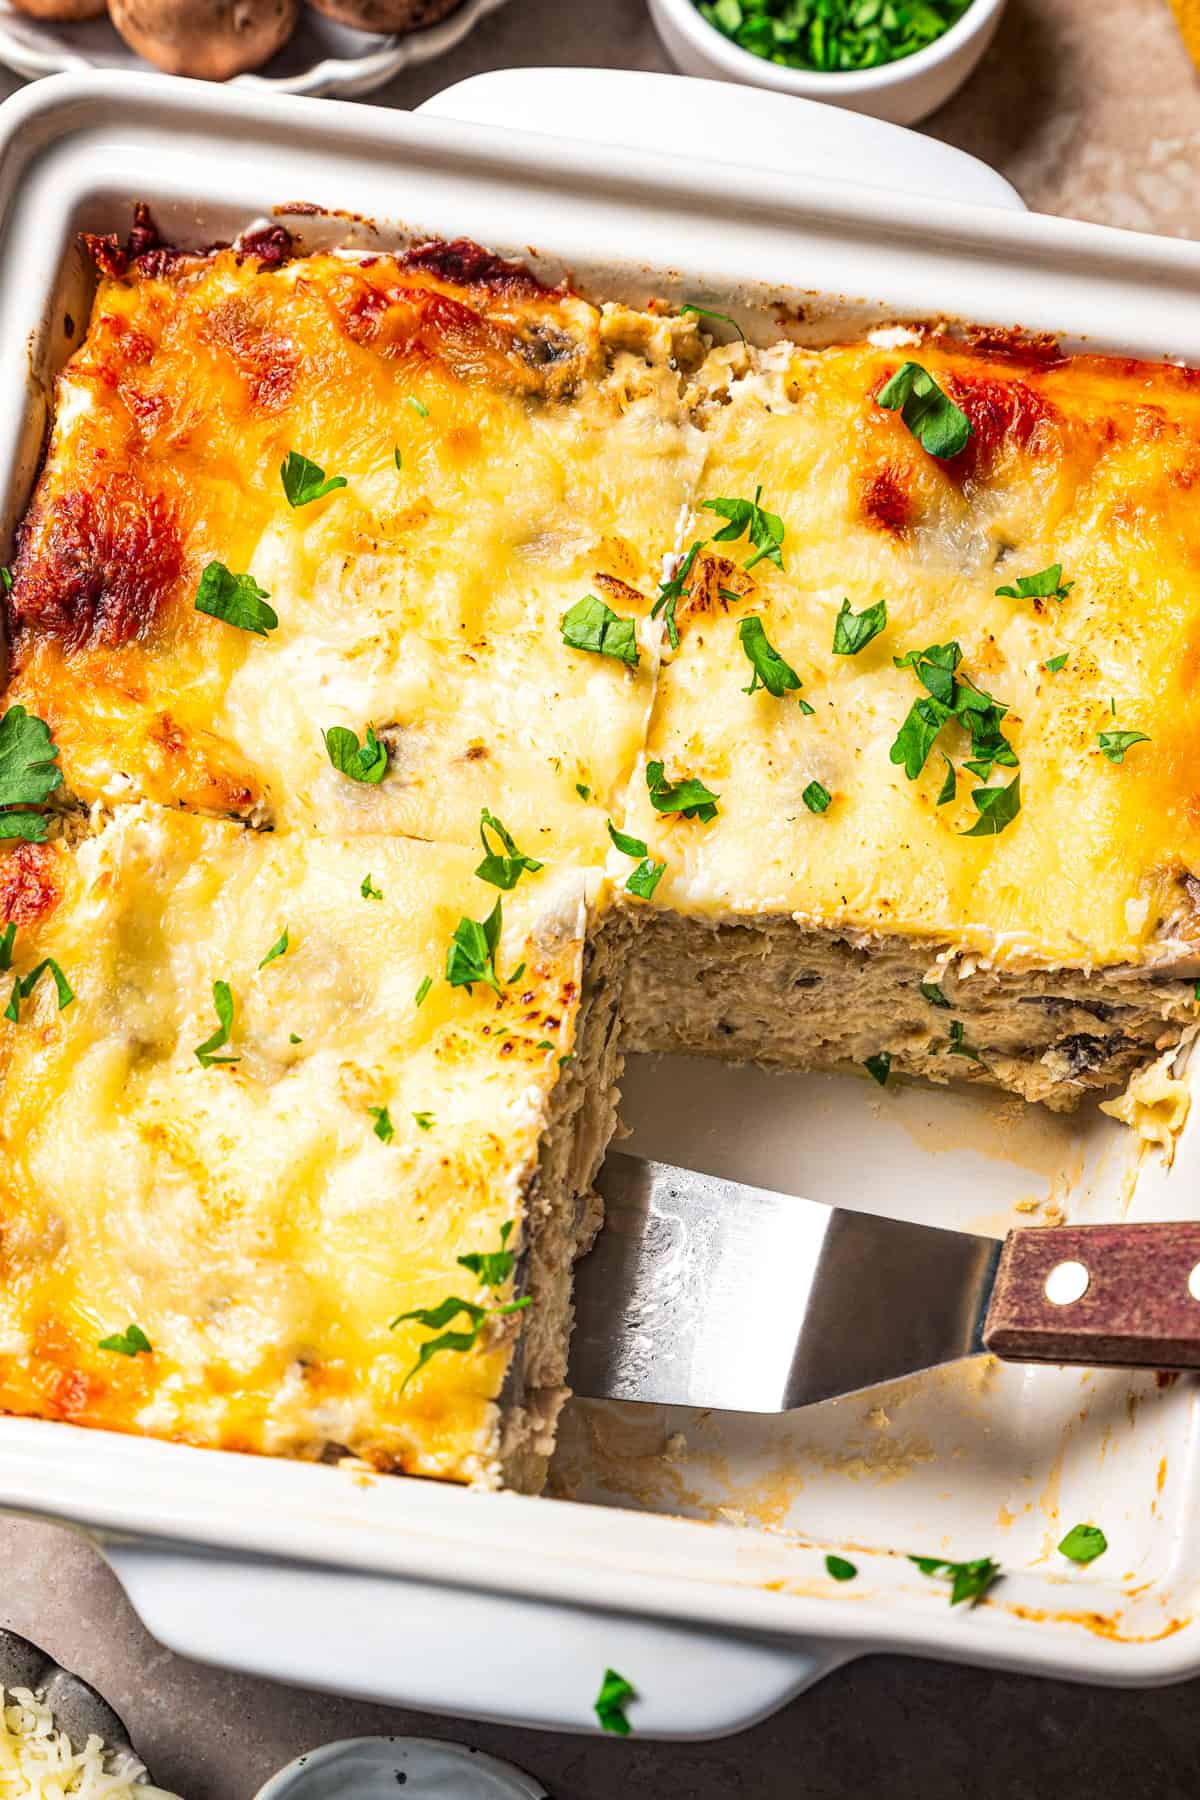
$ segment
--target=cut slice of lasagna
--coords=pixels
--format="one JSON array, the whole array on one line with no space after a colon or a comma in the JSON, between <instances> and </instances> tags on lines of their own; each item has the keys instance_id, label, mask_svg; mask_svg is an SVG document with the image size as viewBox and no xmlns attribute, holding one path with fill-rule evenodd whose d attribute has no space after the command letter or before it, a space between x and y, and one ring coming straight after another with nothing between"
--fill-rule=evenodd
<instances>
[{"instance_id":1,"label":"cut slice of lasagna","mask_svg":"<svg viewBox=\"0 0 1200 1800\"><path fill-rule=\"evenodd\" d=\"M573 870L526 872L510 893L479 880L465 851L370 836L273 835L135 805L83 842L22 845L0 867L0 901L15 926L7 941L9 1007L0 1023L0 1408L200 1444L313 1459L355 1454L381 1469L528 1488L540 1486L564 1383L571 1264L598 1224L590 1184L613 1124L617 1067L612 933L588 949L589 895Z\"/></svg>"},{"instance_id":2,"label":"cut slice of lasagna","mask_svg":"<svg viewBox=\"0 0 1200 1800\"><path fill-rule=\"evenodd\" d=\"M813 1066L852 1062L944 1080L988 1080L1055 1107L1072 1107L1086 1090L1111 1090L1173 1042L1191 1018L1199 942L1200 796L1196 700L1200 647L1193 574L1200 562L1200 393L1190 372L1159 366L930 343L903 354L866 343L820 351L715 352L695 395L708 455L684 543L699 543L676 607L678 647L664 665L642 768L633 782L626 829L666 864L631 972L626 1011L633 1044ZM681 807L680 783L691 778L716 795L708 806Z\"/></svg>"}]
</instances>

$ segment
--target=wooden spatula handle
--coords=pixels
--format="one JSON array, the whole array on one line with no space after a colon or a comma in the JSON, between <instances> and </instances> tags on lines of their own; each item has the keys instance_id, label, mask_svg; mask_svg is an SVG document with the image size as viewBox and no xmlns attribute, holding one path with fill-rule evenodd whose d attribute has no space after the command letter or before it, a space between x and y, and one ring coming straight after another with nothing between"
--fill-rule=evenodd
<instances>
[{"instance_id":1,"label":"wooden spatula handle","mask_svg":"<svg viewBox=\"0 0 1200 1800\"><path fill-rule=\"evenodd\" d=\"M1170 1369L1200 1369L1200 1221L1023 1229L1010 1232L1002 1249L983 1331L985 1347L1009 1360Z\"/></svg>"}]
</instances>

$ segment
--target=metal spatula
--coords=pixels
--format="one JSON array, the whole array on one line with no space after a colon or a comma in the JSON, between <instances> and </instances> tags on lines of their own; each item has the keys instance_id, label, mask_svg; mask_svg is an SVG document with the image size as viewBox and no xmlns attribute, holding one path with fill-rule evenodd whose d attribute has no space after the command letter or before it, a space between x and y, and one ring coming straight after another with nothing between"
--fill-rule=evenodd
<instances>
[{"instance_id":1,"label":"metal spatula","mask_svg":"<svg viewBox=\"0 0 1200 1800\"><path fill-rule=\"evenodd\" d=\"M1010 1232L1005 1242L851 1211L619 1154L609 1154L601 1175L607 1221L595 1248L579 1266L569 1382L580 1395L750 1412L781 1412L987 1350L1007 1360L1171 1369L1200 1368L1200 1222L1031 1228Z\"/></svg>"}]
</instances>

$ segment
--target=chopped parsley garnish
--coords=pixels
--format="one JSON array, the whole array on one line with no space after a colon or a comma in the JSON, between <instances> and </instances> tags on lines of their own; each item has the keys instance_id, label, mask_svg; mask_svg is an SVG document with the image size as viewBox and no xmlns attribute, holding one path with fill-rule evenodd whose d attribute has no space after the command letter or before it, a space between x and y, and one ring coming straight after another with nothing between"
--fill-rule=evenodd
<instances>
[{"instance_id":1,"label":"chopped parsley garnish","mask_svg":"<svg viewBox=\"0 0 1200 1800\"><path fill-rule=\"evenodd\" d=\"M420 1130L427 1132L432 1129L435 1121L433 1113L426 1111L415 1111L412 1115L414 1121Z\"/></svg>"},{"instance_id":2,"label":"chopped parsley garnish","mask_svg":"<svg viewBox=\"0 0 1200 1800\"><path fill-rule=\"evenodd\" d=\"M849 598L844 598L835 623L832 648L834 654L854 656L884 630L887 623L886 600L881 600L856 615L851 609Z\"/></svg>"},{"instance_id":3,"label":"chopped parsley garnish","mask_svg":"<svg viewBox=\"0 0 1200 1800\"><path fill-rule=\"evenodd\" d=\"M515 1253L507 1248L508 1240L514 1228L513 1221L506 1221L500 1228L500 1249L492 1252L470 1253L460 1256L456 1260L458 1264L477 1276L483 1286L489 1289L500 1287L511 1276L515 1263Z\"/></svg>"},{"instance_id":4,"label":"chopped parsley garnish","mask_svg":"<svg viewBox=\"0 0 1200 1800\"><path fill-rule=\"evenodd\" d=\"M289 1034L289 1042L294 1045L299 1045L303 1040L301 1036L293 1032Z\"/></svg>"},{"instance_id":5,"label":"chopped parsley garnish","mask_svg":"<svg viewBox=\"0 0 1200 1800\"><path fill-rule=\"evenodd\" d=\"M433 977L427 974L421 981L414 997L414 1006L419 1008L429 993L433 984Z\"/></svg>"},{"instance_id":6,"label":"chopped parsley garnish","mask_svg":"<svg viewBox=\"0 0 1200 1800\"><path fill-rule=\"evenodd\" d=\"M364 741L361 747L356 733L344 726L335 726L321 732L330 762L334 768L356 782L375 785L381 782L388 766L388 750L377 738L372 724L368 724Z\"/></svg>"},{"instance_id":7,"label":"chopped parsley garnish","mask_svg":"<svg viewBox=\"0 0 1200 1800\"><path fill-rule=\"evenodd\" d=\"M733 542L748 533L754 553L743 566L750 571L760 560L769 560L783 570L782 550L785 528L782 518L762 508L759 503L762 491L761 483L756 489L753 501L737 498L719 497L702 503L703 509L711 510L729 522L714 534L713 542Z\"/></svg>"},{"instance_id":8,"label":"chopped parsley garnish","mask_svg":"<svg viewBox=\"0 0 1200 1800\"><path fill-rule=\"evenodd\" d=\"M777 65L820 72L846 72L879 67L918 52L943 34L964 14L969 0L820 0L816 5L810 0L697 0L700 13L713 26L745 50Z\"/></svg>"},{"instance_id":9,"label":"chopped parsley garnish","mask_svg":"<svg viewBox=\"0 0 1200 1800\"><path fill-rule=\"evenodd\" d=\"M1080 1523L1071 1528L1058 1545L1059 1552L1077 1563L1086 1564L1103 1554L1108 1548L1107 1538L1101 1528L1092 1524Z\"/></svg>"},{"instance_id":10,"label":"chopped parsley garnish","mask_svg":"<svg viewBox=\"0 0 1200 1800\"><path fill-rule=\"evenodd\" d=\"M43 974L48 972L52 978L55 986L59 1012L71 1004L75 996L61 967L55 959L46 957L24 977L15 977L4 1016L14 1023L18 1023L20 1002L29 998Z\"/></svg>"},{"instance_id":11,"label":"chopped parsley garnish","mask_svg":"<svg viewBox=\"0 0 1200 1800\"><path fill-rule=\"evenodd\" d=\"M865 1059L864 1066L873 1079L882 1087L886 1087L890 1074L892 1058L889 1052L879 1052Z\"/></svg>"},{"instance_id":12,"label":"chopped parsley garnish","mask_svg":"<svg viewBox=\"0 0 1200 1800\"><path fill-rule=\"evenodd\" d=\"M529 1296L492 1307L481 1306L455 1296L449 1296L434 1308L417 1308L398 1316L389 1323L392 1330L404 1322L414 1321L440 1334L421 1344L416 1363L408 1370L401 1385L401 1392L413 1377L439 1352L450 1351L463 1353L473 1349L488 1318L506 1316L527 1308L531 1303ZM468 1329L442 1330L460 1316L465 1316L469 1322Z\"/></svg>"},{"instance_id":13,"label":"chopped parsley garnish","mask_svg":"<svg viewBox=\"0 0 1200 1800\"><path fill-rule=\"evenodd\" d=\"M937 797L937 803L939 807L954 800L956 795L957 777L953 764L945 752L941 752L946 765L946 774Z\"/></svg>"},{"instance_id":14,"label":"chopped parsley garnish","mask_svg":"<svg viewBox=\"0 0 1200 1800\"><path fill-rule=\"evenodd\" d=\"M803 791L801 797L805 806L814 814L822 814L828 810L832 797L820 782L812 780Z\"/></svg>"},{"instance_id":15,"label":"chopped parsley garnish","mask_svg":"<svg viewBox=\"0 0 1200 1800\"><path fill-rule=\"evenodd\" d=\"M742 691L752 695L761 685L772 697L783 698L789 690L797 690L802 685L799 676L768 640L761 617L751 615L742 619L738 627L738 638L753 670L751 684Z\"/></svg>"},{"instance_id":16,"label":"chopped parsley garnish","mask_svg":"<svg viewBox=\"0 0 1200 1800\"><path fill-rule=\"evenodd\" d=\"M825 1558L825 1566L828 1573L834 1580L841 1582L850 1580L856 1577L858 1572L856 1565L844 1558L830 1553Z\"/></svg>"},{"instance_id":17,"label":"chopped parsley garnish","mask_svg":"<svg viewBox=\"0 0 1200 1800\"><path fill-rule=\"evenodd\" d=\"M508 978L507 985L512 985L519 981L526 969L526 964L523 960L512 972Z\"/></svg>"},{"instance_id":18,"label":"chopped parsley garnish","mask_svg":"<svg viewBox=\"0 0 1200 1800\"><path fill-rule=\"evenodd\" d=\"M680 308L681 317L690 314L724 323L732 327L737 333L744 345L746 341L745 335L739 324L732 318L727 315L712 310L693 302L685 302Z\"/></svg>"},{"instance_id":19,"label":"chopped parsley garnish","mask_svg":"<svg viewBox=\"0 0 1200 1800\"><path fill-rule=\"evenodd\" d=\"M996 595L1017 599L1034 598L1051 598L1060 602L1066 599L1071 589L1075 584L1073 580L1062 582L1062 566L1058 562L1033 575L1017 577L1014 585L1003 585L994 590Z\"/></svg>"},{"instance_id":20,"label":"chopped parsley garnish","mask_svg":"<svg viewBox=\"0 0 1200 1800\"><path fill-rule=\"evenodd\" d=\"M360 887L360 894L365 899L382 900L383 896L382 890L373 883L372 875L368 873L364 878Z\"/></svg>"},{"instance_id":21,"label":"chopped parsley garnish","mask_svg":"<svg viewBox=\"0 0 1200 1800\"><path fill-rule=\"evenodd\" d=\"M292 508L298 508L311 503L338 489L345 488L348 484L344 477L337 476L326 478L324 471L314 462L294 450L289 450L280 468L281 479L286 498Z\"/></svg>"},{"instance_id":22,"label":"chopped parsley garnish","mask_svg":"<svg viewBox=\"0 0 1200 1800\"><path fill-rule=\"evenodd\" d=\"M935 699L924 698L914 702L899 731L890 751L891 762L902 764L908 779L913 780L921 773L939 733L952 715L950 709Z\"/></svg>"},{"instance_id":23,"label":"chopped parsley garnish","mask_svg":"<svg viewBox=\"0 0 1200 1800\"><path fill-rule=\"evenodd\" d=\"M367 1112L374 1122L373 1128L374 1134L381 1142L386 1143L391 1142L394 1137L394 1127L390 1117L389 1108L385 1105L368 1107Z\"/></svg>"},{"instance_id":24,"label":"chopped parsley garnish","mask_svg":"<svg viewBox=\"0 0 1200 1800\"><path fill-rule=\"evenodd\" d=\"M409 395L405 397L405 403L423 419L430 417L430 409L414 396Z\"/></svg>"},{"instance_id":25,"label":"chopped parsley garnish","mask_svg":"<svg viewBox=\"0 0 1200 1800\"><path fill-rule=\"evenodd\" d=\"M976 1062L983 1062L976 1049L965 1042L963 1021L956 1019L950 1023L949 1030L948 1053L961 1055Z\"/></svg>"},{"instance_id":26,"label":"chopped parsley garnish","mask_svg":"<svg viewBox=\"0 0 1200 1800\"><path fill-rule=\"evenodd\" d=\"M403 465L401 452L399 447L394 447L393 453L394 463L397 471L402 471Z\"/></svg>"},{"instance_id":27,"label":"chopped parsley garnish","mask_svg":"<svg viewBox=\"0 0 1200 1800\"><path fill-rule=\"evenodd\" d=\"M908 360L893 375L876 396L876 404L887 410L900 410L902 421L930 456L943 460L956 456L965 448L973 429L967 416L943 391L931 375L918 363Z\"/></svg>"},{"instance_id":28,"label":"chopped parsley garnish","mask_svg":"<svg viewBox=\"0 0 1200 1800\"><path fill-rule=\"evenodd\" d=\"M591 790L589 786L583 783L577 782L575 785L575 790L581 799L585 802L591 801Z\"/></svg>"},{"instance_id":29,"label":"chopped parsley garnish","mask_svg":"<svg viewBox=\"0 0 1200 1800\"><path fill-rule=\"evenodd\" d=\"M617 850L629 857L642 860L626 881L626 890L646 900L651 898L665 870L666 862L655 862L649 855L647 844L642 840L620 831L608 820L607 827L612 841Z\"/></svg>"},{"instance_id":30,"label":"chopped parsley garnish","mask_svg":"<svg viewBox=\"0 0 1200 1800\"><path fill-rule=\"evenodd\" d=\"M639 659L635 619L619 615L597 596L589 594L577 602L561 617L562 640L570 647L606 656L625 663L628 667L636 667Z\"/></svg>"},{"instance_id":31,"label":"chopped parsley garnish","mask_svg":"<svg viewBox=\"0 0 1200 1800\"><path fill-rule=\"evenodd\" d=\"M625 1736L631 1735L632 1728L625 1714L625 1708L636 1696L635 1688L621 1675L612 1669L607 1668L593 1707L603 1731Z\"/></svg>"},{"instance_id":32,"label":"chopped parsley garnish","mask_svg":"<svg viewBox=\"0 0 1200 1800\"><path fill-rule=\"evenodd\" d=\"M502 902L498 897L494 908L485 920L478 922L463 916L456 928L448 951L445 978L451 986L464 986L470 994L474 983L480 982L492 988L500 996L503 991L496 972L494 959L502 926Z\"/></svg>"},{"instance_id":33,"label":"chopped parsley garnish","mask_svg":"<svg viewBox=\"0 0 1200 1800\"><path fill-rule=\"evenodd\" d=\"M674 575L660 583L658 595L651 609L651 619L656 618L665 607L665 620L670 644L673 649L678 647L679 640L676 618L676 609L679 599L683 597L696 557L703 546L703 540L695 540L679 562Z\"/></svg>"},{"instance_id":34,"label":"chopped parsley garnish","mask_svg":"<svg viewBox=\"0 0 1200 1800\"><path fill-rule=\"evenodd\" d=\"M678 813L687 818L694 818L707 823L716 816L719 796L711 791L699 778L685 777L676 783L665 780L663 762L655 760L648 763L646 769L647 788L652 806L661 813Z\"/></svg>"},{"instance_id":35,"label":"chopped parsley garnish","mask_svg":"<svg viewBox=\"0 0 1200 1800\"><path fill-rule=\"evenodd\" d=\"M132 1358L140 1354L152 1354L152 1346L147 1336L140 1326L131 1322L124 1333L117 1333L99 1341L98 1348Z\"/></svg>"},{"instance_id":36,"label":"chopped parsley garnish","mask_svg":"<svg viewBox=\"0 0 1200 1800\"><path fill-rule=\"evenodd\" d=\"M1068 659L1068 653L1061 653L1046 661L1044 666L1047 672L1059 672L1065 665Z\"/></svg>"},{"instance_id":37,"label":"chopped parsley garnish","mask_svg":"<svg viewBox=\"0 0 1200 1800\"><path fill-rule=\"evenodd\" d=\"M1019 774L1006 786L980 788L972 790L972 799L979 812L979 817L973 825L963 831L960 835L983 836L998 836L1016 817L1021 808L1020 778Z\"/></svg>"},{"instance_id":38,"label":"chopped parsley garnish","mask_svg":"<svg viewBox=\"0 0 1200 1800\"><path fill-rule=\"evenodd\" d=\"M944 1575L952 1579L950 1601L951 1607L968 1600L974 1607L1002 1574L999 1564L989 1557L962 1562L956 1562L945 1559L910 1555L909 1560L913 1562L923 1574L934 1577Z\"/></svg>"},{"instance_id":39,"label":"chopped parsley garnish","mask_svg":"<svg viewBox=\"0 0 1200 1800\"><path fill-rule=\"evenodd\" d=\"M1098 733L1099 746L1104 755L1115 764L1121 764L1127 751L1137 743L1151 741L1147 735L1136 731L1107 731Z\"/></svg>"},{"instance_id":40,"label":"chopped parsley garnish","mask_svg":"<svg viewBox=\"0 0 1200 1800\"><path fill-rule=\"evenodd\" d=\"M194 609L220 619L236 627L264 637L279 624L278 616L268 603L269 592L260 588L250 574L234 574L220 562L214 559L208 563L202 572L194 603Z\"/></svg>"},{"instance_id":41,"label":"chopped parsley garnish","mask_svg":"<svg viewBox=\"0 0 1200 1800\"><path fill-rule=\"evenodd\" d=\"M7 709L0 721L0 838L18 838L39 843L45 838L47 816L40 812L11 812L6 809L16 806L41 806L62 781L62 774L57 765L58 749L45 722L18 704Z\"/></svg>"},{"instance_id":42,"label":"chopped parsley garnish","mask_svg":"<svg viewBox=\"0 0 1200 1800\"><path fill-rule=\"evenodd\" d=\"M10 970L16 930L15 921L9 921L0 935L0 972Z\"/></svg>"},{"instance_id":43,"label":"chopped parsley garnish","mask_svg":"<svg viewBox=\"0 0 1200 1800\"><path fill-rule=\"evenodd\" d=\"M213 984L213 1002L219 1023L218 1028L206 1041L195 1049L195 1054L202 1067L207 1068L216 1065L236 1063L242 1059L238 1055L223 1056L215 1054L230 1042L234 1015L234 1004L229 983L218 979Z\"/></svg>"},{"instance_id":44,"label":"chopped parsley garnish","mask_svg":"<svg viewBox=\"0 0 1200 1800\"><path fill-rule=\"evenodd\" d=\"M258 965L259 970L263 969L270 963L285 954L289 947L289 934L286 926L281 934Z\"/></svg>"},{"instance_id":45,"label":"chopped parsley garnish","mask_svg":"<svg viewBox=\"0 0 1200 1800\"><path fill-rule=\"evenodd\" d=\"M940 984L922 981L919 990L923 998L932 1006L942 1009L949 1009L951 1004L947 998Z\"/></svg>"},{"instance_id":46,"label":"chopped parsley garnish","mask_svg":"<svg viewBox=\"0 0 1200 1800\"><path fill-rule=\"evenodd\" d=\"M9 593L13 590L14 580L11 569L5 564L0 567L0 581L3 585L4 591Z\"/></svg>"},{"instance_id":47,"label":"chopped parsley garnish","mask_svg":"<svg viewBox=\"0 0 1200 1800\"><path fill-rule=\"evenodd\" d=\"M474 872L477 877L504 891L512 890L524 872L534 873L542 869L543 864L519 851L512 837L500 821L485 807L481 810L480 837L485 854L483 859ZM486 835L491 830L501 847L500 851L494 850Z\"/></svg>"}]
</instances>

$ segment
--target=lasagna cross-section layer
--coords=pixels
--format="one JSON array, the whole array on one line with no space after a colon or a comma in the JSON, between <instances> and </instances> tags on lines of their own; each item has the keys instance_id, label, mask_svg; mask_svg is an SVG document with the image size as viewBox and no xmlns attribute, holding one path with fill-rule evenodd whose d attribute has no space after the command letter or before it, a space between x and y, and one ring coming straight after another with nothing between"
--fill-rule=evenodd
<instances>
[{"instance_id":1,"label":"lasagna cross-section layer","mask_svg":"<svg viewBox=\"0 0 1200 1800\"><path fill-rule=\"evenodd\" d=\"M1200 956L1200 386L1190 370L911 327L824 348L713 343L702 310L596 304L468 244L429 244L392 256L295 255L280 229L205 255L166 250L143 219L128 251L106 240L89 330L62 375L48 452L5 585L11 671L0 729L0 968L12 985L0 1032L0 1409L273 1454L362 1457L383 1470L537 1487L564 1392L572 1264L599 1222L591 1184L614 1125L621 1045L989 1084L1060 1109L1103 1094L1118 1115L1194 1027Z\"/></svg>"}]
</instances>

